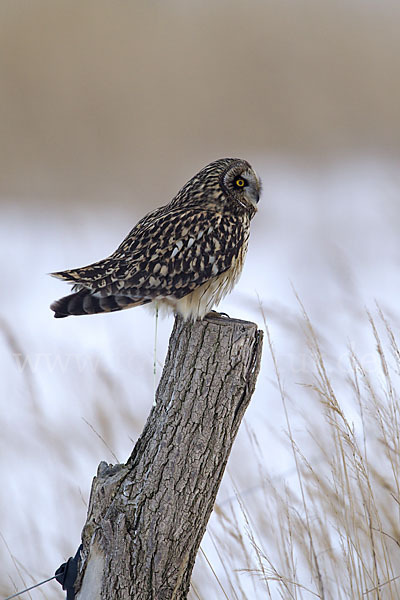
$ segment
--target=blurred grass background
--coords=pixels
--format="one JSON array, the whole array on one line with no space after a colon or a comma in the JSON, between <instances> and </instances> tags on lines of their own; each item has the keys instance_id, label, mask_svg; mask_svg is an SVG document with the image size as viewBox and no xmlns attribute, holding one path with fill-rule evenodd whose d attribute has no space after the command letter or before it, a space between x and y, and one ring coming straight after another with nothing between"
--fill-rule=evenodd
<instances>
[{"instance_id":1,"label":"blurred grass background","mask_svg":"<svg viewBox=\"0 0 400 600\"><path fill-rule=\"evenodd\" d=\"M397 393L399 366L396 345L387 332L399 332L400 188L398 165L400 150L400 4L387 0L325 0L222 2L63 0L2 0L0 7L0 260L4 291L0 303L1 467L4 491L0 500L0 596L45 578L77 549L91 481L100 460L124 461L141 431L152 402L153 320L144 310L55 322L47 305L68 289L45 275L48 271L79 266L109 254L143 213L168 201L189 177L211 160L228 155L247 158L263 177L264 193L253 225L249 253L242 279L220 308L235 316L269 323L274 353L265 352L257 390L239 434L195 569L191 598L330 598L361 598L369 588L373 598L398 598L398 584L376 586L399 573ZM377 313L383 339L380 350L364 310L377 300L390 320L389 328ZM161 366L172 322L170 318L159 324L158 358ZM310 324L298 308L291 281L310 313L316 332L309 350ZM59 584L49 584L31 597L62 598ZM331 384L321 375L322 353ZM276 377L272 355L276 358L283 389ZM321 591L318 569L322 570L325 597Z\"/></svg>"},{"instance_id":2,"label":"blurred grass background","mask_svg":"<svg viewBox=\"0 0 400 600\"><path fill-rule=\"evenodd\" d=\"M321 0L279 1L157 2L86 0L74 3L67 0L2 0L0 7L0 126L2 142L0 150L0 194L3 198L66 198L78 202L93 196L116 202L137 198L164 198L165 190L217 156L234 155L249 157L268 154L314 160L330 160L348 153L398 153L400 149L399 101L400 4L386 0Z\"/></svg>"}]
</instances>

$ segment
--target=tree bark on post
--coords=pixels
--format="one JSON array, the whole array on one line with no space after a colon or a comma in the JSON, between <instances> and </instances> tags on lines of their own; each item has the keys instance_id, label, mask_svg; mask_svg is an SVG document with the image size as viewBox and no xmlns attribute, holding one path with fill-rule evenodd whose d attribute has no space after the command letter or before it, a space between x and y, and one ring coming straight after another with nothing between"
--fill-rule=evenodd
<instances>
[{"instance_id":1,"label":"tree bark on post","mask_svg":"<svg viewBox=\"0 0 400 600\"><path fill-rule=\"evenodd\" d=\"M195 557L206 528L229 455L242 418L253 393L260 365L262 345L262 334L254 323L225 318L211 318L187 324L177 317L170 339L166 361L156 396L156 403L127 463L113 466L102 462L93 481L87 519L82 534L83 547L75 589L79 600L183 600L187 597Z\"/></svg>"}]
</instances>

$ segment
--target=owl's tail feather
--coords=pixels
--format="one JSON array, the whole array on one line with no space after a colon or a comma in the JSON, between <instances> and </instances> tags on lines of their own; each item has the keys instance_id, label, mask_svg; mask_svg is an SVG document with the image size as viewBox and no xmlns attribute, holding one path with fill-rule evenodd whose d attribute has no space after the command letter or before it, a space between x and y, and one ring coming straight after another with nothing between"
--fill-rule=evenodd
<instances>
[{"instance_id":1,"label":"owl's tail feather","mask_svg":"<svg viewBox=\"0 0 400 600\"><path fill-rule=\"evenodd\" d=\"M102 297L94 294L88 290L84 289L64 297L52 303L50 307L54 312L54 318L63 318L72 315L84 315L93 314L116 311L144 304L152 301L148 299L135 299L121 295L111 295Z\"/></svg>"}]
</instances>

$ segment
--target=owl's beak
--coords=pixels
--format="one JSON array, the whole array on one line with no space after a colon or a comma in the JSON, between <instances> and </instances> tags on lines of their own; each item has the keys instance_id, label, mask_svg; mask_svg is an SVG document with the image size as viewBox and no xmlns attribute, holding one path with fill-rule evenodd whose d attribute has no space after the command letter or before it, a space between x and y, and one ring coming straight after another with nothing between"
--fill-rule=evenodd
<instances>
[{"instance_id":1,"label":"owl's beak","mask_svg":"<svg viewBox=\"0 0 400 600\"><path fill-rule=\"evenodd\" d=\"M260 178L256 172L256 183L255 190L256 202L258 203L259 200L261 195L262 187L262 182Z\"/></svg>"},{"instance_id":2,"label":"owl's beak","mask_svg":"<svg viewBox=\"0 0 400 600\"><path fill-rule=\"evenodd\" d=\"M247 188L245 195L246 198L254 207L257 211L257 205L259 201L260 195L260 190L259 186L253 185L252 185Z\"/></svg>"}]
</instances>

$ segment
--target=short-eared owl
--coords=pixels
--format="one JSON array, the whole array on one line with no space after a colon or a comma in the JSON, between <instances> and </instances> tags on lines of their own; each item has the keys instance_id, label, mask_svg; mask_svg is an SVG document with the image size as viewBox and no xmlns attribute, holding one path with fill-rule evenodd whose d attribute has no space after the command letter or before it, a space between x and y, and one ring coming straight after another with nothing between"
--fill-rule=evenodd
<instances>
[{"instance_id":1,"label":"short-eared owl","mask_svg":"<svg viewBox=\"0 0 400 600\"><path fill-rule=\"evenodd\" d=\"M224 158L211 163L187 182L170 203L151 212L141 219L111 256L85 267L53 273L52 275L73 284L73 293L54 302L51 307L57 317L115 311L152 302L158 306L170 308L185 319L202 319L232 288L240 276L248 244L250 222L256 211L262 184L248 161L232 158Z\"/></svg>"}]
</instances>

